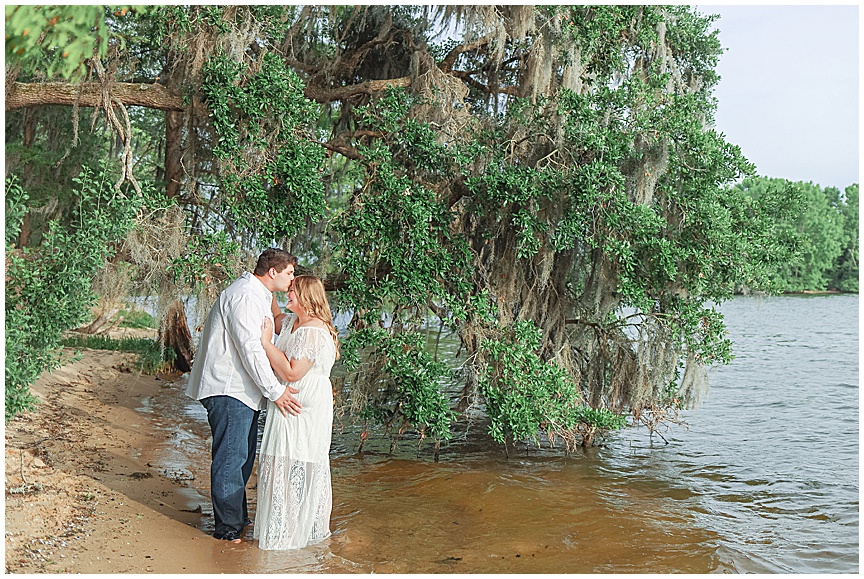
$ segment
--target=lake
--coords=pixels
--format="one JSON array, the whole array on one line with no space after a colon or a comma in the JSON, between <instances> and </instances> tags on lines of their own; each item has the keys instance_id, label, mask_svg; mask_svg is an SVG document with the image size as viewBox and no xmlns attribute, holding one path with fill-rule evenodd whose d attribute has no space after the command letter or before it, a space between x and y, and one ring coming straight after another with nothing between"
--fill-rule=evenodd
<instances>
[{"instance_id":1,"label":"lake","mask_svg":"<svg viewBox=\"0 0 864 579\"><path fill-rule=\"evenodd\" d=\"M674 426L652 437L641 427L608 435L602 446L566 455L559 450L528 448L506 454L486 434L481 420L460 429L455 441L442 450L440 462L431 460L431 445L403 441L392 457L385 439L370 440L359 455L355 428L336 429L331 457L334 501L330 540L295 552L247 551L237 567L262 572L489 573L857 573L859 569L859 500L858 295L817 296L738 297L722 305L737 356L731 364L710 371L711 391L700 407L683 415L688 427ZM166 472L186 469L196 476L190 484L191 501L203 504L201 530L213 532L208 500L209 434L202 406L183 397L180 383L144 408L172 433L153 465Z\"/></svg>"}]
</instances>

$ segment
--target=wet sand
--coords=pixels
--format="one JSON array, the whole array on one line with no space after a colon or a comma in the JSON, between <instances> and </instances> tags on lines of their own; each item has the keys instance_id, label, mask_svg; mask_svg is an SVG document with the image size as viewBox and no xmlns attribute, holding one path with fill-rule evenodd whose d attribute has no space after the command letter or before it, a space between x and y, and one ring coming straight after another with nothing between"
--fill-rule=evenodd
<instances>
[{"instance_id":1,"label":"wet sand","mask_svg":"<svg viewBox=\"0 0 864 579\"><path fill-rule=\"evenodd\" d=\"M157 396L163 388L179 388L166 377L139 375L132 367L133 355L84 349L82 358L40 378L33 388L40 401L35 411L20 414L5 426L5 569L7 573L226 573L256 572L247 566L245 552L258 547L249 541L236 545L213 539L201 529L201 505L210 501L193 488L209 488L206 478L190 486L190 477L201 477L201 473L169 472L148 463L149 450L163 443L165 433L153 428L147 416L135 410L144 398Z\"/></svg>"}]
</instances>

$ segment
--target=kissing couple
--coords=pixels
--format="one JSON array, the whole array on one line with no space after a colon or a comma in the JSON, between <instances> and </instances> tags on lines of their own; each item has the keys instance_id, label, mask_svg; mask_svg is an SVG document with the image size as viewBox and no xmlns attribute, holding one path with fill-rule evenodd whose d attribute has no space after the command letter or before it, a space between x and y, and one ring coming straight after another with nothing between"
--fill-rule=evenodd
<instances>
[{"instance_id":1,"label":"kissing couple","mask_svg":"<svg viewBox=\"0 0 864 579\"><path fill-rule=\"evenodd\" d=\"M246 488L255 462L260 411L267 408L259 460L257 504L253 535L260 548L268 550L300 548L328 538L332 499L329 459L333 414L333 394L329 376L338 354L339 341L322 281L314 276L294 276L297 258L282 249L269 248L260 255L253 273L245 272L221 293L208 314L185 393L205 406L212 435L211 490L216 539L240 543L245 527L253 523L248 514ZM281 311L273 292L288 292L287 314Z\"/></svg>"}]
</instances>

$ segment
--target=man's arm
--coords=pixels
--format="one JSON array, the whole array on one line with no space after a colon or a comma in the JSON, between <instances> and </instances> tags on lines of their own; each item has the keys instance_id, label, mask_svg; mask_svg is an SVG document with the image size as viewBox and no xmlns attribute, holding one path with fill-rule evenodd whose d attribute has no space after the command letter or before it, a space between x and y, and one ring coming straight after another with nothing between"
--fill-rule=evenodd
<instances>
[{"instance_id":1,"label":"man's arm","mask_svg":"<svg viewBox=\"0 0 864 579\"><path fill-rule=\"evenodd\" d=\"M256 319L257 315L261 310L253 305L250 299L243 297L227 307L227 330L231 338L240 354L242 364L256 385L268 399L274 402L283 413L288 412L295 415L300 413L301 405L284 386L279 383L270 365L265 351L261 343L261 321Z\"/></svg>"}]
</instances>

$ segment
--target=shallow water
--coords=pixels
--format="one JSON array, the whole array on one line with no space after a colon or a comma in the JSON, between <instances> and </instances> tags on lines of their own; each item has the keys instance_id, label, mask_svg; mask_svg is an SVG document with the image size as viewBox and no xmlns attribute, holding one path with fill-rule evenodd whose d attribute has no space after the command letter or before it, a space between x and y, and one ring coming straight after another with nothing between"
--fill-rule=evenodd
<instances>
[{"instance_id":1,"label":"shallow water","mask_svg":"<svg viewBox=\"0 0 864 579\"><path fill-rule=\"evenodd\" d=\"M610 572L667 573L743 572L850 573L858 572L858 297L845 296L737 298L722 306L738 356L731 365L711 371L711 393L701 407L684 416L690 428L676 427L651 438L644 429L630 429L608 437L602 447L569 454L547 449L511 450L509 458L486 434L479 420L442 451L440 463L431 460L431 445L403 441L392 457L385 439L371 439L357 455L356 429L335 434L331 460L334 501L330 540L292 553L243 549L236 568L253 572L438 572L587 573ZM202 532L213 531L208 495L209 434L202 406L182 396L182 381L140 409L171 435L163 446L150 450L152 466L188 484L190 507L202 505Z\"/></svg>"}]
</instances>

